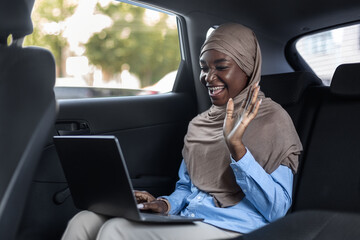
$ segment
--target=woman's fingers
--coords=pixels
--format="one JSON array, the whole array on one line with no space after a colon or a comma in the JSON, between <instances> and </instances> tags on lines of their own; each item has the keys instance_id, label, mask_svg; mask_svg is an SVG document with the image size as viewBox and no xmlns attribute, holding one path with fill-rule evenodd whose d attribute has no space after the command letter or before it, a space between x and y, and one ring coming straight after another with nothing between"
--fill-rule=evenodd
<instances>
[{"instance_id":1,"label":"woman's fingers","mask_svg":"<svg viewBox=\"0 0 360 240\"><path fill-rule=\"evenodd\" d=\"M234 105L233 100L231 97L228 101L226 111L226 118L232 120L233 113L234 109Z\"/></svg>"},{"instance_id":2,"label":"woman's fingers","mask_svg":"<svg viewBox=\"0 0 360 240\"><path fill-rule=\"evenodd\" d=\"M232 127L231 133L229 135L231 136L236 135L240 137L242 137L243 134L245 130L248 125L255 117L258 111L261 102L258 98L258 94L260 89L260 86L256 85L249 90L247 97L242 105L242 109L235 125L235 127ZM233 108L232 111L234 111Z\"/></svg>"},{"instance_id":3,"label":"woman's fingers","mask_svg":"<svg viewBox=\"0 0 360 240\"><path fill-rule=\"evenodd\" d=\"M239 110L237 110L238 114L238 117L234 118L234 103L232 99L229 99L226 109L226 115L223 128L225 140L228 147L232 156L236 159L240 159L246 152L246 148L242 142L242 138L246 129L249 123L255 118L262 100L258 100L258 95L260 88L257 84L251 87L247 94L247 98L243 101Z\"/></svg>"},{"instance_id":4,"label":"woman's fingers","mask_svg":"<svg viewBox=\"0 0 360 240\"><path fill-rule=\"evenodd\" d=\"M243 117L243 119L245 118L250 121L257 115L253 113L255 113L255 109L258 108L258 104L259 100L258 99L258 95L260 88L260 86L255 86L252 88L251 99L247 100L250 102L245 110L245 115L247 115ZM257 111L256 112L257 114Z\"/></svg>"},{"instance_id":5,"label":"woman's fingers","mask_svg":"<svg viewBox=\"0 0 360 240\"><path fill-rule=\"evenodd\" d=\"M224 136L228 139L233 137L237 138L242 136L245 130L248 125L255 117L258 111L261 102L258 98L258 94L261 87L257 84L251 87L247 94L246 98L241 105L241 108L239 112L238 118L234 118L234 104L233 99L229 98L226 109L226 116L224 122Z\"/></svg>"},{"instance_id":6,"label":"woman's fingers","mask_svg":"<svg viewBox=\"0 0 360 240\"><path fill-rule=\"evenodd\" d=\"M134 194L136 199L138 203L138 208L141 210L148 210L159 213L165 213L167 210L167 205L164 201L155 199L156 198L149 193L145 191L142 191L134 190Z\"/></svg>"},{"instance_id":7,"label":"woman's fingers","mask_svg":"<svg viewBox=\"0 0 360 240\"><path fill-rule=\"evenodd\" d=\"M134 190L134 194L137 202L140 203L150 202L156 199L155 198L154 196L153 196L149 193L145 191L142 191Z\"/></svg>"},{"instance_id":8,"label":"woman's fingers","mask_svg":"<svg viewBox=\"0 0 360 240\"><path fill-rule=\"evenodd\" d=\"M224 122L224 135L227 136L229 134L233 127L234 123L233 113L234 111L234 103L231 97L228 101L226 109L226 114Z\"/></svg>"},{"instance_id":9,"label":"woman's fingers","mask_svg":"<svg viewBox=\"0 0 360 240\"><path fill-rule=\"evenodd\" d=\"M262 99L258 100L256 103L255 108L251 113L251 120L254 119L257 114L259 108L262 102Z\"/></svg>"},{"instance_id":10,"label":"woman's fingers","mask_svg":"<svg viewBox=\"0 0 360 240\"><path fill-rule=\"evenodd\" d=\"M254 94L253 94L255 86L251 86L247 94L247 96L244 102L244 107L246 111L248 109Z\"/></svg>"},{"instance_id":11,"label":"woman's fingers","mask_svg":"<svg viewBox=\"0 0 360 240\"><path fill-rule=\"evenodd\" d=\"M139 204L138 203L138 208L141 210L149 210L153 212L160 213L165 213L167 210L167 205L164 201L158 200L153 200L155 201Z\"/></svg>"}]
</instances>

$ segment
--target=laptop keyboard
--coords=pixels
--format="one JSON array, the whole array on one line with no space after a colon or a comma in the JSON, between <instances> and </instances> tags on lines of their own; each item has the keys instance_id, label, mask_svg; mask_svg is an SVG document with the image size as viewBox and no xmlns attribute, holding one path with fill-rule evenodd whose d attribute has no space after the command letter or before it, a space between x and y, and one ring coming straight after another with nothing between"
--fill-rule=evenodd
<instances>
[{"instance_id":1,"label":"laptop keyboard","mask_svg":"<svg viewBox=\"0 0 360 240\"><path fill-rule=\"evenodd\" d=\"M198 221L202 219L187 217L186 217L178 215L165 215L149 213L141 213L141 216L144 220L154 222L186 222L190 223L194 221Z\"/></svg>"}]
</instances>

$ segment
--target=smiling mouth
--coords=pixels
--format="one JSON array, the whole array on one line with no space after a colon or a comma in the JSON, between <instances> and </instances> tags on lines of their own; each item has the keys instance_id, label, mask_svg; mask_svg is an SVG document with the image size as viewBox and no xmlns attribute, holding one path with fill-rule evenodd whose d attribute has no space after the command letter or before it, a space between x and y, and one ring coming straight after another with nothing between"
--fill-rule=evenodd
<instances>
[{"instance_id":1,"label":"smiling mouth","mask_svg":"<svg viewBox=\"0 0 360 240\"><path fill-rule=\"evenodd\" d=\"M208 87L209 94L210 96L214 96L217 95L225 89L225 86L217 86L213 87Z\"/></svg>"}]
</instances>

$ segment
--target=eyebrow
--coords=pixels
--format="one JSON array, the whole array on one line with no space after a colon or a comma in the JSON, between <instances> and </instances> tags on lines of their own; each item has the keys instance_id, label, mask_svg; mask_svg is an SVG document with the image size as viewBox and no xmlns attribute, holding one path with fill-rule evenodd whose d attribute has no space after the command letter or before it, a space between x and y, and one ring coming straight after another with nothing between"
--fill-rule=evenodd
<instances>
[{"instance_id":1,"label":"eyebrow","mask_svg":"<svg viewBox=\"0 0 360 240\"><path fill-rule=\"evenodd\" d=\"M223 58L219 59L218 59L213 62L215 63L227 62L230 60Z\"/></svg>"},{"instance_id":2,"label":"eyebrow","mask_svg":"<svg viewBox=\"0 0 360 240\"><path fill-rule=\"evenodd\" d=\"M215 64L223 62L229 62L229 60L225 58L219 58L221 59L216 59L214 62ZM200 63L205 64L206 62L207 61L201 60L200 59Z\"/></svg>"}]
</instances>

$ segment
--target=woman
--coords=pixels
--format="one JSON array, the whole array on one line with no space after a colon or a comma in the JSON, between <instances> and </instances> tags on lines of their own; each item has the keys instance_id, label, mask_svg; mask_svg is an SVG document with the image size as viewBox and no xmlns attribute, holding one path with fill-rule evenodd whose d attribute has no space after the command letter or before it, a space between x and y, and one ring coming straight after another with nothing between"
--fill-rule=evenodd
<instances>
[{"instance_id":1,"label":"woman","mask_svg":"<svg viewBox=\"0 0 360 240\"><path fill-rule=\"evenodd\" d=\"M124 219L114 218L109 220L102 216L86 211L81 212L72 219L62 239L214 239L234 237L258 228L285 215L291 204L293 173L297 171L298 159L302 147L291 120L286 111L262 93L258 84L261 76L261 53L256 37L251 30L239 24L230 23L219 26L207 39L201 49L200 60L201 71L200 80L208 90L212 103L210 109L198 115L190 122L183 149L183 161L179 170L179 179L173 194L156 199L149 193L136 191L135 196L143 210L151 210L155 212L193 216L204 218L204 222L199 222L189 225L166 225L135 223Z\"/></svg>"}]
</instances>

